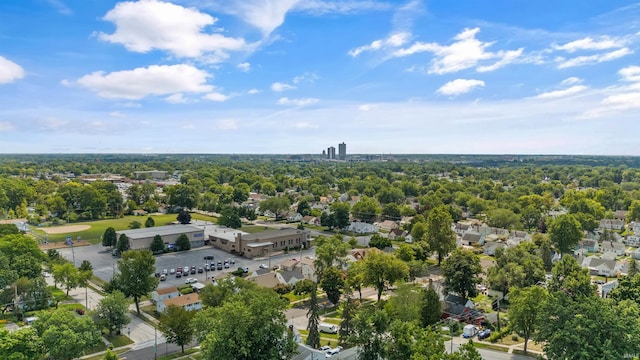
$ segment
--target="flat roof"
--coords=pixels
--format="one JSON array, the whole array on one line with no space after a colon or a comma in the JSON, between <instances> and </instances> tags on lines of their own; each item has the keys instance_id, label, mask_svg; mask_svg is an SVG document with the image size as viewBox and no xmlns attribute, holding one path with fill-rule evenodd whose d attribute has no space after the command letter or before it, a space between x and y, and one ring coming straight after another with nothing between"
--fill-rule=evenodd
<instances>
[{"instance_id":1,"label":"flat roof","mask_svg":"<svg viewBox=\"0 0 640 360\"><path fill-rule=\"evenodd\" d=\"M156 235L164 236L169 235L173 235L185 233L201 232L205 231L198 227L191 225L175 224L177 225L170 225L155 227L134 229L128 230L117 231L118 234L125 234L128 238L132 239L136 239L152 237Z\"/></svg>"},{"instance_id":2,"label":"flat roof","mask_svg":"<svg viewBox=\"0 0 640 360\"><path fill-rule=\"evenodd\" d=\"M271 246L274 244L271 242L261 242L259 243L252 243L245 245L248 247L254 248L267 246Z\"/></svg>"},{"instance_id":3,"label":"flat roof","mask_svg":"<svg viewBox=\"0 0 640 360\"><path fill-rule=\"evenodd\" d=\"M303 235L308 233L308 231L288 228L283 228L285 229L281 229L274 231L267 231L245 235L242 236L243 240L250 240L261 239L266 240L283 236L289 235L293 235L298 234Z\"/></svg>"},{"instance_id":4,"label":"flat roof","mask_svg":"<svg viewBox=\"0 0 640 360\"><path fill-rule=\"evenodd\" d=\"M228 241L235 242L236 234L240 234L244 237L249 234L238 229L236 229L214 225L205 225L205 234L207 237L210 236Z\"/></svg>"}]
</instances>

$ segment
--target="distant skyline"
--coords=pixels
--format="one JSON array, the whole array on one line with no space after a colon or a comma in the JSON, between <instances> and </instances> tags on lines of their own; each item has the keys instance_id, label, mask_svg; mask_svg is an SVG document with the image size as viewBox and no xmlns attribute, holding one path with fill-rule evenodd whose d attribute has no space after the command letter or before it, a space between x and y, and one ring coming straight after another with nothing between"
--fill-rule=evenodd
<instances>
[{"instance_id":1,"label":"distant skyline","mask_svg":"<svg viewBox=\"0 0 640 360\"><path fill-rule=\"evenodd\" d=\"M262 0L150 0L132 1L0 0L0 153L156 153L321 154L322 150L345 141L349 154L546 154L639 155L640 111L640 1L543 0L527 2L506 1Z\"/></svg>"}]
</instances>

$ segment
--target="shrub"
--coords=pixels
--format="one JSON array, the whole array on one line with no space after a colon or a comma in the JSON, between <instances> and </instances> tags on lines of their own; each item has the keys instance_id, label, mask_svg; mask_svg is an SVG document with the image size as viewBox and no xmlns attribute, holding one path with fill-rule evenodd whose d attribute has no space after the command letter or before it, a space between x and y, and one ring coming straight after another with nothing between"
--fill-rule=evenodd
<instances>
[{"instance_id":1,"label":"shrub","mask_svg":"<svg viewBox=\"0 0 640 360\"><path fill-rule=\"evenodd\" d=\"M190 294L194 292L193 288L189 287L188 288L184 288L180 290L180 292L183 296L184 295Z\"/></svg>"},{"instance_id":2,"label":"shrub","mask_svg":"<svg viewBox=\"0 0 640 360\"><path fill-rule=\"evenodd\" d=\"M513 333L512 338L511 336L512 341L518 341L519 339L518 335L514 334Z\"/></svg>"}]
</instances>

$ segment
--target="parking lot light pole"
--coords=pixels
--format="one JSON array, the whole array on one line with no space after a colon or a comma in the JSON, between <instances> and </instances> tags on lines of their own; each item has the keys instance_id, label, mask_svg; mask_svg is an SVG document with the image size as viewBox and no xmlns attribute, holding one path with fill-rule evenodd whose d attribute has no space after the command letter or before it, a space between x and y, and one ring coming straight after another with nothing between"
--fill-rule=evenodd
<instances>
[{"instance_id":1,"label":"parking lot light pole","mask_svg":"<svg viewBox=\"0 0 640 360\"><path fill-rule=\"evenodd\" d=\"M205 268L204 266L205 274L205 280L208 280L208 274L209 266L209 262L207 261L205 261Z\"/></svg>"}]
</instances>

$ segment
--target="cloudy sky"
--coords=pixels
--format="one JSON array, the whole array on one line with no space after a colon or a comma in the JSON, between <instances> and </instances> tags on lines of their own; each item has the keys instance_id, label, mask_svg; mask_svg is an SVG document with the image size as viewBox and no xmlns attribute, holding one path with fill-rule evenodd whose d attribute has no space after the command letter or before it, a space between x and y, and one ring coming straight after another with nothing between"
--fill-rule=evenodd
<instances>
[{"instance_id":1,"label":"cloudy sky","mask_svg":"<svg viewBox=\"0 0 640 360\"><path fill-rule=\"evenodd\" d=\"M0 153L125 153L319 153L325 148L346 141L348 153L446 153L597 154L640 155L640 4L632 1L539 0L533 1L491 0L426 1L364 0L148 0L116 2L106 0L1 0L0 5Z\"/></svg>"}]
</instances>

